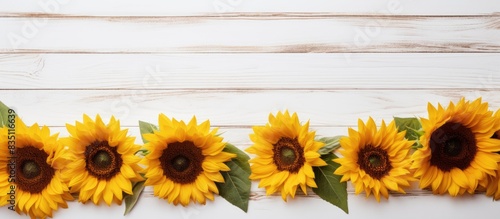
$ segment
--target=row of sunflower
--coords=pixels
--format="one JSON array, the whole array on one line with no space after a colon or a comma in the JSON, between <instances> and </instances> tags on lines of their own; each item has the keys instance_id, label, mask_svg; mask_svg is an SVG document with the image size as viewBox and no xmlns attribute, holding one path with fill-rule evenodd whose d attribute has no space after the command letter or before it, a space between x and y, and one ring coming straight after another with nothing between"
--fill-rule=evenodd
<instances>
[{"instance_id":1,"label":"row of sunflower","mask_svg":"<svg viewBox=\"0 0 500 219\"><path fill-rule=\"evenodd\" d=\"M126 214L133 208L145 186L152 186L154 195L176 205L186 206L191 202L204 204L217 194L246 212L250 195L251 180L259 180L259 188L265 188L267 196L280 191L283 201L294 197L299 187L305 195L310 187L321 198L348 213L346 181L351 181L357 194L365 192L367 197L372 194L379 202L381 196L388 198L390 192L404 193L412 181L418 181L419 188L431 190L435 194L448 193L453 196L482 191L496 200L500 199L500 109L495 113L480 99L471 102L462 98L457 104L451 102L447 107L428 105L428 118L396 118L387 125L383 120L378 128L373 119L369 118L366 123L359 119L357 131L349 127L347 136L317 138L314 131L309 131L309 122L301 124L296 113L291 114L287 111L269 115L269 122L264 126L255 126L250 137L253 145L246 150L253 158L229 143L223 141L217 128L211 128L209 121L198 123L195 116L187 123L159 114L158 126L145 122L138 122L145 146L135 145L135 138L128 135L128 130L120 128L120 122L112 117L106 124L98 114L94 120L86 115L74 124L66 124L69 137L59 138L57 134L51 134L48 127L35 124L28 126L10 109L0 102L0 200L0 205L35 218L52 217L53 212L60 207L67 208L67 202L76 199L81 203L91 202L97 205L103 202L109 205L126 203ZM338 148L341 158L333 154Z\"/></svg>"}]
</instances>

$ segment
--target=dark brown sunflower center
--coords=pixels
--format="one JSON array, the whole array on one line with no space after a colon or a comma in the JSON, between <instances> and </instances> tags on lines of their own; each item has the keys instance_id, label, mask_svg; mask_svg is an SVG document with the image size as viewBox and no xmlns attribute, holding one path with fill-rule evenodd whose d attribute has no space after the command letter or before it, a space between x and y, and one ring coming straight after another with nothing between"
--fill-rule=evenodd
<instances>
[{"instance_id":1,"label":"dark brown sunflower center","mask_svg":"<svg viewBox=\"0 0 500 219\"><path fill-rule=\"evenodd\" d=\"M304 164L305 161L303 148L300 145L297 139L293 139L286 137L282 137L277 143L273 145L274 160L275 166L276 164L278 170L283 171L288 171L292 173L297 173Z\"/></svg>"},{"instance_id":2,"label":"dark brown sunflower center","mask_svg":"<svg viewBox=\"0 0 500 219\"><path fill-rule=\"evenodd\" d=\"M183 172L185 170L189 167L190 163L189 159L181 155L178 156L172 160L172 164L171 164L174 169L179 172Z\"/></svg>"},{"instance_id":3,"label":"dark brown sunflower center","mask_svg":"<svg viewBox=\"0 0 500 219\"><path fill-rule=\"evenodd\" d=\"M29 192L34 194L42 192L50 183L54 175L55 171L46 161L48 156L44 151L31 146L27 146L25 147L16 149L16 163L21 165L16 166L17 177L16 182L18 187L24 191Z\"/></svg>"},{"instance_id":4,"label":"dark brown sunflower center","mask_svg":"<svg viewBox=\"0 0 500 219\"><path fill-rule=\"evenodd\" d=\"M163 150L163 152L160 158L160 163L166 177L170 179L176 183L184 184L188 184L194 182L197 178L199 174L203 171L202 165L204 158L203 154L201 149L196 146L193 142L187 141L182 142L176 142L168 144L167 148Z\"/></svg>"},{"instance_id":5,"label":"dark brown sunflower center","mask_svg":"<svg viewBox=\"0 0 500 219\"><path fill-rule=\"evenodd\" d=\"M22 172L24 176L28 179L30 179L34 178L39 175L40 175L41 171L40 168L36 162L29 160L22 164Z\"/></svg>"},{"instance_id":6,"label":"dark brown sunflower center","mask_svg":"<svg viewBox=\"0 0 500 219\"><path fill-rule=\"evenodd\" d=\"M87 146L85 152L86 168L89 173L97 178L101 180L109 180L115 176L119 172L122 165L122 159L120 155L117 151L117 147L110 147L107 141L96 141L91 144Z\"/></svg>"},{"instance_id":7,"label":"dark brown sunflower center","mask_svg":"<svg viewBox=\"0 0 500 219\"><path fill-rule=\"evenodd\" d=\"M448 155L449 156L454 157L460 154L461 151L463 150L462 145L460 139L456 138L451 138L453 139L450 139L444 143L444 154Z\"/></svg>"},{"instance_id":8,"label":"dark brown sunflower center","mask_svg":"<svg viewBox=\"0 0 500 219\"><path fill-rule=\"evenodd\" d=\"M112 163L112 160L109 154L105 151L98 151L92 159L92 162L97 166L102 167L100 168L105 168L109 167Z\"/></svg>"},{"instance_id":9,"label":"dark brown sunflower center","mask_svg":"<svg viewBox=\"0 0 500 219\"><path fill-rule=\"evenodd\" d=\"M458 123L448 122L437 129L433 132L430 139L431 158L430 163L443 171L449 171L454 168L465 169L469 167L476 154L477 149L475 137L470 129Z\"/></svg>"},{"instance_id":10,"label":"dark brown sunflower center","mask_svg":"<svg viewBox=\"0 0 500 219\"><path fill-rule=\"evenodd\" d=\"M370 145L367 145L358 152L358 162L357 162L361 169L365 171L371 177L375 179L380 179L384 176L388 174L388 173L392 168L389 158L388 153L380 147L374 147Z\"/></svg>"},{"instance_id":11,"label":"dark brown sunflower center","mask_svg":"<svg viewBox=\"0 0 500 219\"><path fill-rule=\"evenodd\" d=\"M377 155L370 155L369 160L370 165L373 167L381 167L379 166L383 165L383 163L381 159L381 156Z\"/></svg>"}]
</instances>

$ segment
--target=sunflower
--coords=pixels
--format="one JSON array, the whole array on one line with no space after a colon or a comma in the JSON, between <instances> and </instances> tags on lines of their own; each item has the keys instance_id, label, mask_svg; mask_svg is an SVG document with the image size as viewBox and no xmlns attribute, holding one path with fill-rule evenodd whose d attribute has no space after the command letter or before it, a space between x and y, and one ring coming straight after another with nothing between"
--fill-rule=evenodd
<instances>
[{"instance_id":1,"label":"sunflower","mask_svg":"<svg viewBox=\"0 0 500 219\"><path fill-rule=\"evenodd\" d=\"M143 137L149 142L144 145L150 153L143 158L143 163L147 166L145 170L146 186L153 186L154 190L154 195L167 200L175 205L181 204L186 207L191 200L205 205L207 199L214 200L214 193L218 194L219 192L215 182L223 183L224 179L220 171L230 171L230 169L224 162L228 161L237 156L231 153L223 152L225 145L223 138L217 135L217 128L210 131L210 123L208 120L198 125L195 116L187 125L184 122L169 118L163 114L159 114L159 130L155 130L153 134L144 134Z\"/></svg>"},{"instance_id":2,"label":"sunflower","mask_svg":"<svg viewBox=\"0 0 500 219\"><path fill-rule=\"evenodd\" d=\"M341 138L340 142L341 146L340 153L344 156L333 160L341 165L333 174L342 175L341 182L351 180L355 187L355 193L358 194L364 190L367 197L372 193L379 202L381 195L388 199L388 192L389 190L401 193L405 193L403 188L410 186L409 182L414 180L409 169L411 164L410 155L410 150L413 142L405 139L405 132L398 132L394 120L387 126L383 120L381 126L378 131L374 121L370 116L365 126L362 120L358 120L358 132L349 127L348 132L350 136Z\"/></svg>"},{"instance_id":3,"label":"sunflower","mask_svg":"<svg viewBox=\"0 0 500 219\"><path fill-rule=\"evenodd\" d=\"M486 180L481 181L480 184L483 188L486 188L486 195L489 196L493 196L494 200L499 200L500 198L500 166L499 166L496 171L496 176L493 176L489 175L484 179ZM500 145L500 108L495 114L494 119L495 117L495 125L493 130L497 130L496 131L492 136L491 138L497 140L497 144ZM500 153L500 151L497 151L497 153Z\"/></svg>"},{"instance_id":4,"label":"sunflower","mask_svg":"<svg viewBox=\"0 0 500 219\"><path fill-rule=\"evenodd\" d=\"M500 155L494 152L500 151L500 145L497 140L491 138L496 130L493 129L495 122L491 111L488 111L488 103L482 103L480 98L472 102L466 101L463 97L456 105L451 102L445 110L440 104L437 109L429 103L428 107L429 119L421 119L423 129L425 133L421 136L420 141L422 145L412 156L413 163L411 168L415 170L415 176L420 178L420 188L431 188L434 194L443 194L447 192L452 196L461 195L467 191L469 193L474 193L479 183L488 175L495 176L500 159Z\"/></svg>"},{"instance_id":5,"label":"sunflower","mask_svg":"<svg viewBox=\"0 0 500 219\"><path fill-rule=\"evenodd\" d=\"M0 128L0 206L15 204L15 210L19 213L23 212L32 218L41 218L52 217L53 212L60 207L67 208L66 201L73 199L69 191L67 182L61 175L61 170L67 163L66 154L64 148L58 139L58 134L50 135L50 129L46 126L40 126L36 123L28 128L20 119L16 119L15 128L9 130L7 127ZM13 145L8 142L10 136L15 136L15 149L10 150L8 145ZM11 199L16 203L9 203Z\"/></svg>"},{"instance_id":6,"label":"sunflower","mask_svg":"<svg viewBox=\"0 0 500 219\"><path fill-rule=\"evenodd\" d=\"M91 199L96 206L102 199L109 206L113 201L118 204L121 204L123 197L123 193L132 194L132 182L143 180L139 173L141 169L138 164L141 159L134 154L141 148L134 143L135 137L127 137L127 129L121 130L119 121L112 117L107 125L103 123L101 118L98 114L94 122L88 115L83 115L83 123L77 121L75 126L68 124L66 126L70 136L61 140L69 147L71 162L63 172L63 175L68 178L72 193L79 193L78 198L80 202L85 203Z\"/></svg>"},{"instance_id":7,"label":"sunflower","mask_svg":"<svg viewBox=\"0 0 500 219\"><path fill-rule=\"evenodd\" d=\"M495 125L494 130L496 130L492 136L493 139L499 139L500 141L500 109L498 110L497 111L494 116L495 120Z\"/></svg>"},{"instance_id":8,"label":"sunflower","mask_svg":"<svg viewBox=\"0 0 500 219\"><path fill-rule=\"evenodd\" d=\"M251 172L250 179L255 180L260 180L259 187L266 187L266 195L271 195L277 191L281 191L282 200L287 201L288 194L294 198L298 185L306 195L306 186L316 188L317 186L314 180L315 176L312 166L324 166L328 164L320 158L318 151L325 144L314 140L315 136L315 132L309 132L309 121L304 125L300 124L297 114L290 115L288 111L284 113L280 112L275 116L271 114L269 116L269 123L264 126L253 126L254 134L249 135L254 144L245 150L248 152L257 156L250 160L251 166Z\"/></svg>"}]
</instances>

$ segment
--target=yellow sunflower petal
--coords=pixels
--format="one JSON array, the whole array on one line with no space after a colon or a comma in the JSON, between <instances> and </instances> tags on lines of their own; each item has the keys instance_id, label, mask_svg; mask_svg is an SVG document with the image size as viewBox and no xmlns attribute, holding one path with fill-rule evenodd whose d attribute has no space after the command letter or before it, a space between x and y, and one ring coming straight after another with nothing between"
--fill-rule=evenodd
<instances>
[{"instance_id":1,"label":"yellow sunflower petal","mask_svg":"<svg viewBox=\"0 0 500 219\"><path fill-rule=\"evenodd\" d=\"M434 193L441 194L448 193L452 196L462 195L466 190L471 193L476 190L481 181L483 181L486 175L494 175L500 161L500 155L495 153L500 150L500 144L494 144L490 138L496 131L495 125L497 124L492 114L488 109L488 104L482 102L481 97L472 102L466 101L464 97L456 104L450 102L446 108L438 104L437 108L433 106L429 102L428 107L429 119L421 119L424 131L424 135L419 139L422 145L412 156L413 164L411 168L415 170L415 177L420 177L420 187L423 188L431 187Z\"/></svg>"},{"instance_id":2,"label":"yellow sunflower petal","mask_svg":"<svg viewBox=\"0 0 500 219\"><path fill-rule=\"evenodd\" d=\"M314 140L315 132L309 131L309 121L304 124L300 124L297 113L284 112L279 112L275 115L269 114L269 122L264 126L255 126L252 128L254 133L250 135L250 139L254 143L250 148L246 149L246 152L257 155L250 161L251 165L251 172L250 179L261 180L258 187L265 187L267 196L280 191L284 202L289 195L293 198L299 185L305 192L307 186L317 186L314 182L314 173L311 167L328 165L320 158L320 154L316 151L325 144Z\"/></svg>"},{"instance_id":3,"label":"yellow sunflower petal","mask_svg":"<svg viewBox=\"0 0 500 219\"><path fill-rule=\"evenodd\" d=\"M68 163L67 159L68 155L57 134L51 135L50 130L47 126L40 126L36 123L28 127L16 116L16 149L15 163L19 163L27 161L24 165L29 166L16 173L16 180L13 185L8 182L9 177L8 164L11 160L11 156L7 141L2 139L9 139L9 133L6 127L0 127L0 161L0 195L1 205L5 205L10 197L10 186L17 186L16 187L16 212L20 214L25 214L30 216L30 218L43 218L52 217L54 211L61 207L67 207L67 201L72 199L68 189L69 178L61 177L61 171ZM40 175L49 177L36 177Z\"/></svg>"},{"instance_id":4,"label":"yellow sunflower petal","mask_svg":"<svg viewBox=\"0 0 500 219\"><path fill-rule=\"evenodd\" d=\"M409 170L411 163L409 162L410 156L410 143L405 139L403 134L399 133L393 121L388 125L383 121L380 129L377 129L374 119L370 118L366 124L361 120L358 120L358 132L351 128L348 129L349 137L345 137L340 140L342 158L332 160L341 166L336 170L334 174L342 175L341 181L346 181L350 180L354 185L355 193L358 194L365 190L366 196L373 195L378 202L381 196L388 198L388 189L392 191L404 193L402 187L409 186L409 180L413 179Z\"/></svg>"},{"instance_id":5,"label":"yellow sunflower petal","mask_svg":"<svg viewBox=\"0 0 500 219\"><path fill-rule=\"evenodd\" d=\"M75 126L67 125L70 136L63 140L71 153L69 157L70 163L62 172L63 177L70 179L71 192L79 192L79 202L85 202L91 199L93 203L97 204L102 200L109 206L113 201L120 204L123 197L123 193L132 194L131 183L142 179L138 174L141 169L138 165L140 158L136 157L135 153L141 147L134 144L136 138L127 136L128 130L120 128L120 122L113 117L106 124L98 114L94 120L87 115L83 115L83 122L76 122Z\"/></svg>"},{"instance_id":6,"label":"yellow sunflower petal","mask_svg":"<svg viewBox=\"0 0 500 219\"><path fill-rule=\"evenodd\" d=\"M194 117L187 123L173 119L161 114L159 117L159 130L147 135L148 142L145 146L150 152L143 161L146 166L145 170L147 179L145 185L154 186L154 195L167 200L169 203L187 205L192 201L204 204L206 203L206 199L213 200L213 194L219 192L214 182L225 182L221 172L231 170L224 162L229 161L237 155L231 153L223 152L225 145L223 138L217 135L217 128L210 130L210 122L206 121L198 125L196 117Z\"/></svg>"}]
</instances>

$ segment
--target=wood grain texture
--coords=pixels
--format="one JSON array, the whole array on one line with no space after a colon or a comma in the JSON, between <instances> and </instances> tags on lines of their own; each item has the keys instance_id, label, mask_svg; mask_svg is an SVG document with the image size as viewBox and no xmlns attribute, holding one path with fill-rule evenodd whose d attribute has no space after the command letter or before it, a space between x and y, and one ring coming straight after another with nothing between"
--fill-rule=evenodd
<instances>
[{"instance_id":1,"label":"wood grain texture","mask_svg":"<svg viewBox=\"0 0 500 219\"><path fill-rule=\"evenodd\" d=\"M181 17L125 18L24 18L0 18L0 32L5 33L0 39L0 53L169 53L309 53L313 52L326 53L397 52L500 52L500 16L452 17L397 17L393 16L369 17L286 17L272 16L270 17Z\"/></svg>"},{"instance_id":2,"label":"wood grain texture","mask_svg":"<svg viewBox=\"0 0 500 219\"><path fill-rule=\"evenodd\" d=\"M229 89L268 90L286 89L288 90L359 89L491 89L500 88L500 53L486 54L452 54L446 53L402 54L221 54L50 54L0 54L0 74L7 83L0 84L0 89L135 89L161 90L178 89ZM63 76L65 80L59 80Z\"/></svg>"},{"instance_id":3,"label":"wood grain texture","mask_svg":"<svg viewBox=\"0 0 500 219\"><path fill-rule=\"evenodd\" d=\"M469 90L459 89L455 90L323 90L316 91L310 90L266 90L262 91L232 90L79 90L1 90L2 101L10 105L30 123L37 122L51 126L62 126L66 123L81 118L83 113L94 115L99 113L106 117L113 115L122 120L122 125L129 126L137 126L137 120L152 121L157 121L158 114L163 113L180 119L189 120L194 114L201 120L210 119L214 126L231 127L249 127L253 125L261 125L267 122L268 114L287 109L293 112L298 112L302 121L310 120L312 126L355 126L359 117L364 120L371 116L378 120L382 119L389 120L394 116L406 117L410 116L426 116L427 103L441 103L446 105L451 101L457 101L463 96L469 99L474 99L482 96L485 101L491 102L491 110L497 110L500 106L498 98L498 90Z\"/></svg>"},{"instance_id":4,"label":"wood grain texture","mask_svg":"<svg viewBox=\"0 0 500 219\"><path fill-rule=\"evenodd\" d=\"M220 197L216 197L213 202L208 202L206 206L196 205L191 205L186 208L169 204L164 200L146 195L139 201L135 209L125 217L121 216L125 206L96 206L89 204L84 205L75 202L69 203L69 208L56 211L55 218L85 219L90 218L97 219L120 218L140 218L149 217L191 219L212 217L223 218L275 218L279 217L297 219L307 217L328 217L345 219L360 218L397 218L403 216L409 219L419 219L429 217L431 212L433 217L444 218L457 214L456 218L496 218L495 214L498 204L487 197L480 195L468 196L454 199L448 196L391 196L389 200L378 203L371 197L367 199L361 195L356 196L349 194L349 215L315 196L299 197L285 203L277 196L266 197L258 200L250 200L248 213L246 214ZM19 216L5 208L0 208L0 213L9 218L19 218Z\"/></svg>"},{"instance_id":5,"label":"wood grain texture","mask_svg":"<svg viewBox=\"0 0 500 219\"><path fill-rule=\"evenodd\" d=\"M240 149L243 150L249 147L253 144L250 139L249 136L253 131L251 127L217 127L212 124L211 129L218 128L218 133L224 138L224 142L229 142ZM321 137L341 135L347 135L348 127L340 126L323 127L315 126L311 126L309 131L315 131L317 137ZM143 145L138 125L137 124L133 126L122 126L122 129L128 129L129 136L136 137L135 144ZM49 126L52 134L59 133L59 137L65 137L70 136L64 124L61 126ZM65 122L74 125L76 121L82 121L81 115L80 117L71 119ZM150 121L146 121L154 124L158 124L157 119ZM103 121L109 121L109 117L103 117ZM198 119L199 123L200 122L204 121L199 118ZM264 121L261 125L265 125ZM42 123L38 123L39 125L43 125ZM34 124L32 123L26 123L29 124Z\"/></svg>"},{"instance_id":6,"label":"wood grain texture","mask_svg":"<svg viewBox=\"0 0 500 219\"><path fill-rule=\"evenodd\" d=\"M163 1L155 0L145 0L140 2L129 0L118 1L114 0L75 0L71 1L63 0L39 0L30 2L11 0L3 0L0 9L0 16L23 16L37 14L60 14L66 16L173 16L183 15L196 16L211 14L238 13L272 13L276 14L289 13L325 13L348 14L374 14L427 15L490 15L500 13L500 6L496 0L443 0L439 1L427 0L344 0L326 1L294 0L277 0L273 1L259 0L186 0L182 1L168 0Z\"/></svg>"}]
</instances>

